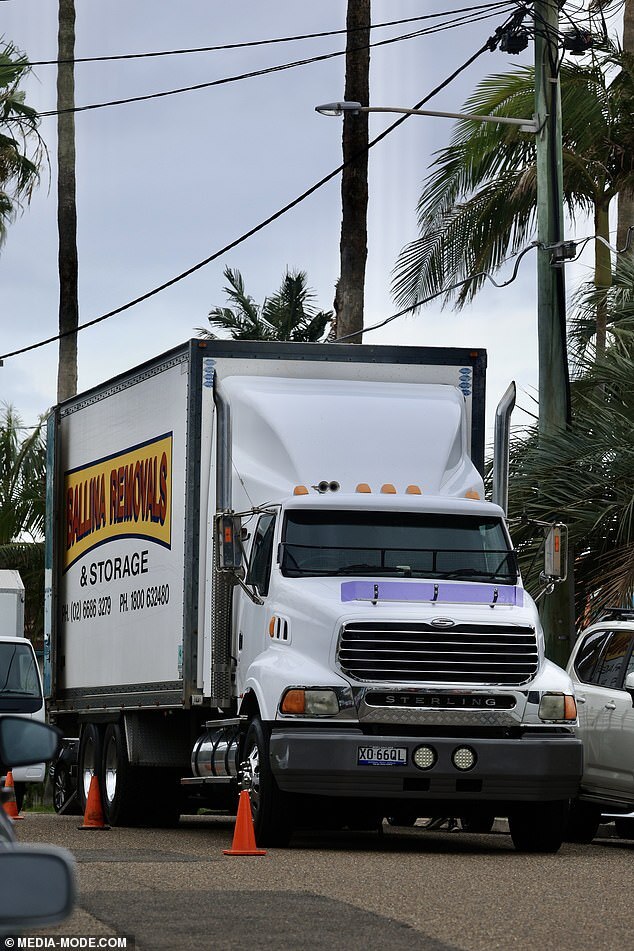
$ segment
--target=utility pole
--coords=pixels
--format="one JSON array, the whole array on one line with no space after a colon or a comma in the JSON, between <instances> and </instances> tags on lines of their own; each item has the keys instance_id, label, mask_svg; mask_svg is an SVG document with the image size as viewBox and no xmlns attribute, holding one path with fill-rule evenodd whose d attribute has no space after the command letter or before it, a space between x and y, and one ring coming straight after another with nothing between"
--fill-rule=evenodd
<instances>
[{"instance_id":1,"label":"utility pole","mask_svg":"<svg viewBox=\"0 0 634 951\"><path fill-rule=\"evenodd\" d=\"M624 189L619 193L618 201L617 247L620 251L625 247L628 237L629 228L634 225L634 189ZM626 52L634 55L634 0L625 0L623 11L623 27L622 48ZM634 259L634 238L630 237L628 255L630 259Z\"/></svg>"},{"instance_id":2,"label":"utility pole","mask_svg":"<svg viewBox=\"0 0 634 951\"><path fill-rule=\"evenodd\" d=\"M564 240L561 105L559 78L557 74L558 54L557 34L559 18L559 6L556 0L534 0L535 43L535 108L538 130L536 141L537 160L538 268L539 435L542 440L565 428L570 422L570 402L566 339L566 308L564 266L552 266L552 251L544 249ZM574 583L571 555L568 566L568 579L556 586L553 592L542 600L541 615L545 633L547 655L554 662L565 665L569 654L574 627Z\"/></svg>"},{"instance_id":3,"label":"utility pole","mask_svg":"<svg viewBox=\"0 0 634 951\"><path fill-rule=\"evenodd\" d=\"M75 126L74 117L74 87L75 8L73 0L59 0L57 100L58 118L58 214L59 324L60 337L57 391L57 400L61 401L75 395L77 391L77 329L79 317L78 300L78 267L77 240Z\"/></svg>"},{"instance_id":4,"label":"utility pole","mask_svg":"<svg viewBox=\"0 0 634 951\"><path fill-rule=\"evenodd\" d=\"M368 114L357 115L344 114L342 147L344 164L341 187L342 205L342 219L340 245L340 275L335 296L336 338L357 334L346 342L361 343L363 323L365 271L367 256L368 154ZM345 99L358 101L365 105L369 104L369 82L370 0L348 0L346 25L347 31Z\"/></svg>"}]
</instances>

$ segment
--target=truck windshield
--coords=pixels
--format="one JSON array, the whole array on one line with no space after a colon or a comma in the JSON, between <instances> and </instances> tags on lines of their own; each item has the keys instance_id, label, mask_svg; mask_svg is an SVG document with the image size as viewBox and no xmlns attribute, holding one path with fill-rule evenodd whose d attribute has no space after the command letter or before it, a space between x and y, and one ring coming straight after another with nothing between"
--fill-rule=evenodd
<instances>
[{"instance_id":1,"label":"truck windshield","mask_svg":"<svg viewBox=\"0 0 634 951\"><path fill-rule=\"evenodd\" d=\"M363 575L491 581L503 584L515 584L518 576L515 554L510 548L501 520L491 517L437 514L379 512L292 510L286 513L282 545L281 570L286 577Z\"/></svg>"},{"instance_id":2,"label":"truck windshield","mask_svg":"<svg viewBox=\"0 0 634 951\"><path fill-rule=\"evenodd\" d=\"M34 712L42 707L42 698L39 678L33 652L29 644L0 643L0 712Z\"/></svg>"}]
</instances>

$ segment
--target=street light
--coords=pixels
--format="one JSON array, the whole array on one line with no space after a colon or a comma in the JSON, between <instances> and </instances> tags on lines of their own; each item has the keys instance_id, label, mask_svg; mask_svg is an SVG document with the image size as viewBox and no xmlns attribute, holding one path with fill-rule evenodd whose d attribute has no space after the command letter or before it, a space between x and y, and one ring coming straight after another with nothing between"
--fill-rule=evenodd
<instances>
[{"instance_id":1,"label":"street light","mask_svg":"<svg viewBox=\"0 0 634 951\"><path fill-rule=\"evenodd\" d=\"M315 107L315 111L322 115L329 116L340 116L347 112L356 115L363 113L395 113L407 115L418 115L459 119L467 119L480 122L511 125L519 127L520 131L536 134L539 130L535 118L531 119L484 115L434 111L387 106L362 106L360 102L348 101L321 104Z\"/></svg>"}]
</instances>

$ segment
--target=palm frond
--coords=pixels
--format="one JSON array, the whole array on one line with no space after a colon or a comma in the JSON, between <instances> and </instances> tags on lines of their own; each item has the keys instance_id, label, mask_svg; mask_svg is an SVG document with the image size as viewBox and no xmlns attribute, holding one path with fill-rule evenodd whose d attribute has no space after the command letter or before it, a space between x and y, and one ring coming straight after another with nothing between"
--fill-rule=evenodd
<instances>
[{"instance_id":1,"label":"palm frond","mask_svg":"<svg viewBox=\"0 0 634 951\"><path fill-rule=\"evenodd\" d=\"M444 305L453 301L458 309L475 296L485 279L481 276L459 289L447 289L480 270L495 272L509 255L534 239L536 220L536 196L535 137L508 126L462 120L455 124L449 146L437 152L417 207L419 237L403 247L393 271L392 290L398 304L411 306L417 300L444 292ZM631 121L634 102L634 60L609 44L590 64L565 64L561 70L564 200L569 214L594 212L596 208L607 208L612 197L621 189L634 189L634 127ZM534 109L534 70L528 66L509 73L490 76L481 82L464 104L463 112L529 119Z\"/></svg>"}]
</instances>

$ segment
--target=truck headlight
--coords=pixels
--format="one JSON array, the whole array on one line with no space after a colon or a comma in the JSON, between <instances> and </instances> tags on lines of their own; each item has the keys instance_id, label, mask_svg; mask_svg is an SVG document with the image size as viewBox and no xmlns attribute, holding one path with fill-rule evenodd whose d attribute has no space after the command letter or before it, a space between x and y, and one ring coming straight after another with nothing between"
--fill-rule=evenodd
<instances>
[{"instance_id":1,"label":"truck headlight","mask_svg":"<svg viewBox=\"0 0 634 951\"><path fill-rule=\"evenodd\" d=\"M340 709L336 692L331 688L290 688L285 693L280 704L280 713L310 717L333 716L338 714Z\"/></svg>"},{"instance_id":2,"label":"truck headlight","mask_svg":"<svg viewBox=\"0 0 634 951\"><path fill-rule=\"evenodd\" d=\"M572 695L568 695L561 693L544 693L541 698L538 711L538 715L540 719L550 721L574 721L577 717L577 708L575 699Z\"/></svg>"}]
</instances>

